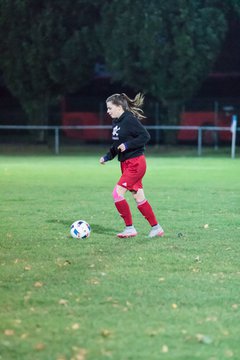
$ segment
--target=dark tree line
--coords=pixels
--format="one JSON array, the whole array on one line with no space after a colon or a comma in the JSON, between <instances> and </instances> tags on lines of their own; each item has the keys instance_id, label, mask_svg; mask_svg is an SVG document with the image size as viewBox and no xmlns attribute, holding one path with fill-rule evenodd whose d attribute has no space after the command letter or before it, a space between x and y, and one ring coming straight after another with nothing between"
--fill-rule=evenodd
<instances>
[{"instance_id":1,"label":"dark tree line","mask_svg":"<svg viewBox=\"0 0 240 360\"><path fill-rule=\"evenodd\" d=\"M70 91L74 91L85 85L91 76L94 65L95 52L97 48L94 26L99 17L99 11L95 1L89 1L77 0L73 3L68 1L54 0L0 0L0 65L7 86L15 97L16 96L27 114L31 124L38 124L42 125L47 123L49 106L59 100L61 96Z\"/></svg>"},{"instance_id":2,"label":"dark tree line","mask_svg":"<svg viewBox=\"0 0 240 360\"><path fill-rule=\"evenodd\" d=\"M76 0L72 2L64 0L0 0L0 67L7 86L18 99L28 115L30 123L45 124L47 120L47 113L50 105L57 102L62 95L80 89L89 82L93 75L94 64L99 56L103 57L113 79L154 96L167 108L169 124L177 124L179 106L194 95L211 70L221 49L232 13L240 13L240 0L230 0L226 2L218 0L120 0Z\"/></svg>"}]
</instances>

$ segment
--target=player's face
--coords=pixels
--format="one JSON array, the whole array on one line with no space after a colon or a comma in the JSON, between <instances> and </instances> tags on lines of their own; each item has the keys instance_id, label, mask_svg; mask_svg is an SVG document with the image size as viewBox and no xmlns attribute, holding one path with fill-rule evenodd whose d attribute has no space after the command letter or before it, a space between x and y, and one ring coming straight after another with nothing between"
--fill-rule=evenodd
<instances>
[{"instance_id":1,"label":"player's face","mask_svg":"<svg viewBox=\"0 0 240 360\"><path fill-rule=\"evenodd\" d=\"M107 102L107 112L111 117L112 118L119 118L122 114L124 111L121 105L116 105L111 102Z\"/></svg>"}]
</instances>

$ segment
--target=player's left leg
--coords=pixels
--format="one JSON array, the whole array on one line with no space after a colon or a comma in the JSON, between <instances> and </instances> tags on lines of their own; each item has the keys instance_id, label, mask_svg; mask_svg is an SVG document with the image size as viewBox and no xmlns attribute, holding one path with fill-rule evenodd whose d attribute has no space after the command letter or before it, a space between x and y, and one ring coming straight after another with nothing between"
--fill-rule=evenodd
<instances>
[{"instance_id":1,"label":"player's left leg","mask_svg":"<svg viewBox=\"0 0 240 360\"><path fill-rule=\"evenodd\" d=\"M151 226L152 228L148 236L152 238L152 237L159 236L163 236L164 232L162 228L159 224L154 213L152 208L150 204L145 197L144 191L141 187L136 191L132 191L133 196L137 204L137 206L142 215L144 216Z\"/></svg>"}]
</instances>

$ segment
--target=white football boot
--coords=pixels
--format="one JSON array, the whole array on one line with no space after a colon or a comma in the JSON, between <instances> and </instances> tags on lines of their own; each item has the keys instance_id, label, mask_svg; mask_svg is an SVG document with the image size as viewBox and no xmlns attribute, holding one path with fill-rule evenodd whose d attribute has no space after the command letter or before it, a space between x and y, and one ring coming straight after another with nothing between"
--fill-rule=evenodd
<instances>
[{"instance_id":1,"label":"white football boot","mask_svg":"<svg viewBox=\"0 0 240 360\"><path fill-rule=\"evenodd\" d=\"M121 238L126 238L133 237L137 235L137 232L134 226L126 226L126 227L123 232L117 234L118 237Z\"/></svg>"},{"instance_id":2,"label":"white football boot","mask_svg":"<svg viewBox=\"0 0 240 360\"><path fill-rule=\"evenodd\" d=\"M159 236L160 237L164 236L164 231L162 227L158 224L154 226L153 225L152 229L149 234L148 237L152 238L155 237Z\"/></svg>"}]
</instances>

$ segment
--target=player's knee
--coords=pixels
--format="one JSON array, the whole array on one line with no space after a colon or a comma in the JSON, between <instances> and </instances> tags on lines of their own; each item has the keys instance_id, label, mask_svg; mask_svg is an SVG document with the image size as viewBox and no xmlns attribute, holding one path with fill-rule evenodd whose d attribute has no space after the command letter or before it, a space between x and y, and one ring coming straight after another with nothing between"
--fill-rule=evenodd
<instances>
[{"instance_id":1,"label":"player's knee","mask_svg":"<svg viewBox=\"0 0 240 360\"><path fill-rule=\"evenodd\" d=\"M135 193L133 195L134 198L137 203L141 203L145 201L146 199L145 200L145 195L143 189L140 189Z\"/></svg>"},{"instance_id":2,"label":"player's knee","mask_svg":"<svg viewBox=\"0 0 240 360\"><path fill-rule=\"evenodd\" d=\"M132 191L133 198L134 198L136 202L137 200L137 192L136 191Z\"/></svg>"},{"instance_id":3,"label":"player's knee","mask_svg":"<svg viewBox=\"0 0 240 360\"><path fill-rule=\"evenodd\" d=\"M124 199L124 196L119 194L117 191L117 186L115 186L112 193L113 198L114 202L116 202L120 201Z\"/></svg>"}]
</instances>

